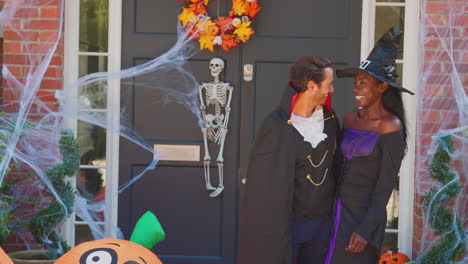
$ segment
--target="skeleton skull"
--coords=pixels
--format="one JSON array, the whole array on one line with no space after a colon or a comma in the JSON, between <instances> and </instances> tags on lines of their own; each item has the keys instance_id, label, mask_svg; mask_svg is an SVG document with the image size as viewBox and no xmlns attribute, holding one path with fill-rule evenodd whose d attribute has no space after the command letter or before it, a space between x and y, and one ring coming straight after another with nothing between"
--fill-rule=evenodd
<instances>
[{"instance_id":1,"label":"skeleton skull","mask_svg":"<svg viewBox=\"0 0 468 264\"><path fill-rule=\"evenodd\" d=\"M221 72L223 71L224 67L224 62L222 59L218 58L213 58L210 62L210 68L212 77L218 77Z\"/></svg>"}]
</instances>

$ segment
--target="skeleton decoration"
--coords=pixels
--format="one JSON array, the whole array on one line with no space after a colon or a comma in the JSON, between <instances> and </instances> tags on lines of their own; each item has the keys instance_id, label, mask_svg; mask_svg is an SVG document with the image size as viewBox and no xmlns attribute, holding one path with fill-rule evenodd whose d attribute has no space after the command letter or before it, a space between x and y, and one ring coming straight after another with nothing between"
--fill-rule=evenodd
<instances>
[{"instance_id":1,"label":"skeleton decoration","mask_svg":"<svg viewBox=\"0 0 468 264\"><path fill-rule=\"evenodd\" d=\"M224 61L219 58L213 58L210 62L210 69L212 77L214 77L214 82L202 83L199 87L200 108L204 122L204 126L202 129L205 153L204 158L204 173L206 186L207 190L213 190L209 197L215 197L222 193L224 189L223 180L223 152L226 135L228 130L227 127L229 119L229 115L231 108L230 106L233 90L229 83L219 82L219 76L224 68ZM208 140L217 143L219 146L219 150L217 158L217 163L219 179L219 184L217 188L213 187L210 182L210 168L211 158L208 147Z\"/></svg>"}]
</instances>

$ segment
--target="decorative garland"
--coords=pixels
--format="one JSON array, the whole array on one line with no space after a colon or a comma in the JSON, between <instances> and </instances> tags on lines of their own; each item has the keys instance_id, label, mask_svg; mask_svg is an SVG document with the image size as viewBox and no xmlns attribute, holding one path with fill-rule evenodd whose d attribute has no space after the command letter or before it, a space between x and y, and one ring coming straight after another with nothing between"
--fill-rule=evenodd
<instances>
[{"instance_id":1,"label":"decorative garland","mask_svg":"<svg viewBox=\"0 0 468 264\"><path fill-rule=\"evenodd\" d=\"M436 133L435 137L436 143L436 151L429 165L429 171L432 177L441 183L444 187L433 187L425 193L425 197L422 204L424 212L430 223L436 235L444 235L442 241L432 247L430 251L425 253L412 263L436 264L445 263L451 263L460 256L464 254L465 236L462 222L463 220L452 214L449 206L450 200L459 195L463 188L460 183L459 177L456 172L450 169L451 154L455 151L452 136L442 136Z\"/></svg>"},{"instance_id":2,"label":"decorative garland","mask_svg":"<svg viewBox=\"0 0 468 264\"><path fill-rule=\"evenodd\" d=\"M184 27L191 28L190 34L200 42L200 49L207 49L214 52L214 45L220 46L223 50L228 51L233 47L238 46L240 42L246 43L251 35L255 33L251 26L252 21L256 18L257 13L263 8L258 5L258 0L232 0L232 8L228 16L221 16L214 20L208 15L207 6L210 0L178 0L178 2L183 1L185 2L183 9L178 18Z\"/></svg>"}]
</instances>

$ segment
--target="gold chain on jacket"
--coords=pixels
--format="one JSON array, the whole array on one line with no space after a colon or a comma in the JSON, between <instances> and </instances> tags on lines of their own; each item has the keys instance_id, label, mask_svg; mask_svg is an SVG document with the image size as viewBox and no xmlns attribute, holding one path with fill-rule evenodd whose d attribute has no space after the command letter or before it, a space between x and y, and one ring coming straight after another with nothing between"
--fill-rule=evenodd
<instances>
[{"instance_id":1,"label":"gold chain on jacket","mask_svg":"<svg viewBox=\"0 0 468 264\"><path fill-rule=\"evenodd\" d=\"M322 185L325 180L327 176L328 168L326 168L325 172L322 179L320 183L315 183L317 182L313 181L311 174L307 174L306 177L313 185L318 186ZM317 165L312 162L312 158L311 155L307 156L307 158L312 166L312 167L317 168L321 166L325 159L327 155L329 150L327 148L327 150L322 158L322 160Z\"/></svg>"}]
</instances>

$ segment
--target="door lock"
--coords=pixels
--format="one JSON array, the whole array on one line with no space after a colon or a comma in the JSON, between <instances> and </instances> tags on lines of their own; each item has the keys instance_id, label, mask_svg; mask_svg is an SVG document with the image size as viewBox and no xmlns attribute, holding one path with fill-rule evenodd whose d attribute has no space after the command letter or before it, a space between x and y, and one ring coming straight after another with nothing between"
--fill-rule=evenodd
<instances>
[{"instance_id":1,"label":"door lock","mask_svg":"<svg viewBox=\"0 0 468 264\"><path fill-rule=\"evenodd\" d=\"M245 64L243 67L243 77L244 81L252 81L253 79L253 65L251 64Z\"/></svg>"}]
</instances>

